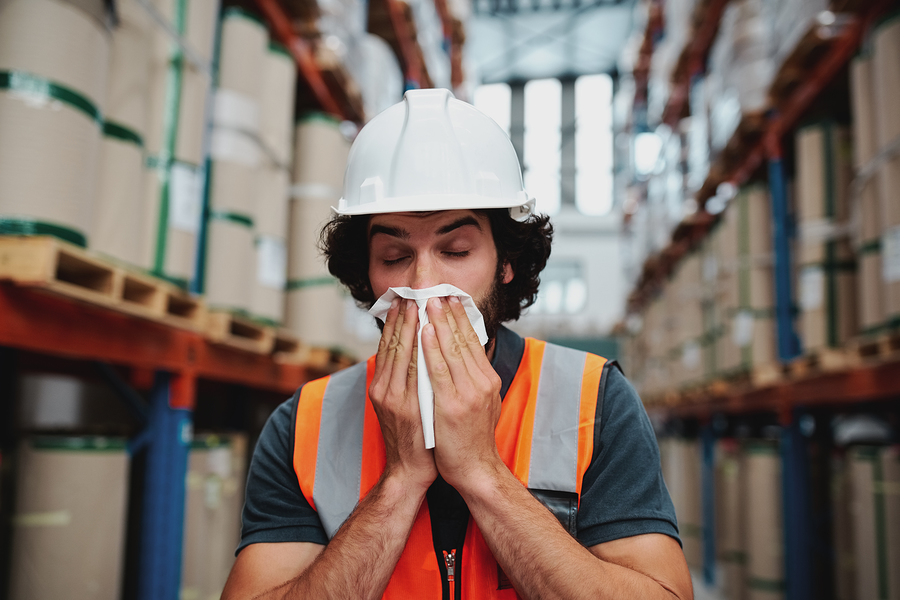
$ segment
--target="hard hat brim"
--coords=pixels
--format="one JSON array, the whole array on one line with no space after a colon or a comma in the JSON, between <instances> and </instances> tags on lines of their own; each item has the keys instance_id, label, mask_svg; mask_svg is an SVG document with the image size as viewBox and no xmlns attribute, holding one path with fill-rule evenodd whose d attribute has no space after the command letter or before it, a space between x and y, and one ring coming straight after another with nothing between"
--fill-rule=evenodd
<instances>
[{"instance_id":1,"label":"hard hat brim","mask_svg":"<svg viewBox=\"0 0 900 600\"><path fill-rule=\"evenodd\" d=\"M512 202L507 198L499 198L476 195L462 195L450 194L446 195L412 196L384 199L374 202L346 206L345 198L340 199L338 207L332 207L333 212L340 215L365 215L406 212L428 212L452 210L473 210L505 208L510 209L511 216L517 220L525 218L534 212L535 199L525 196L522 201Z\"/></svg>"}]
</instances>

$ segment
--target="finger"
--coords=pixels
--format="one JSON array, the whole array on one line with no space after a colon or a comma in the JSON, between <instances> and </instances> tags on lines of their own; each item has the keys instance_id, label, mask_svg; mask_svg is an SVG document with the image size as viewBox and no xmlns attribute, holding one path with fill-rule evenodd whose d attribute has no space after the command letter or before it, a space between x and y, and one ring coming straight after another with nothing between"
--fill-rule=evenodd
<instances>
[{"instance_id":1,"label":"finger","mask_svg":"<svg viewBox=\"0 0 900 600\"><path fill-rule=\"evenodd\" d=\"M391 371L390 375L391 387L399 391L407 390L406 383L409 376L408 372L411 364L415 362L416 358L413 351L415 345L418 322L417 306L414 300L406 300L403 309L403 321L395 335L396 342L392 342L394 351L387 366Z\"/></svg>"},{"instance_id":2,"label":"finger","mask_svg":"<svg viewBox=\"0 0 900 600\"><path fill-rule=\"evenodd\" d=\"M394 298L386 315L381 337L378 346L376 354L376 359L375 374L379 373L383 368L388 351L388 347L394 331L400 311L400 298Z\"/></svg>"},{"instance_id":3,"label":"finger","mask_svg":"<svg viewBox=\"0 0 900 600\"><path fill-rule=\"evenodd\" d=\"M487 369L493 370L488 359L483 346L461 300L455 296L450 296L448 300L449 309L454 318L456 326L456 339L468 350L463 354L470 369L477 368L483 371Z\"/></svg>"},{"instance_id":4,"label":"finger","mask_svg":"<svg viewBox=\"0 0 900 600\"><path fill-rule=\"evenodd\" d=\"M438 340L435 325L431 322L423 327L422 334L422 342L423 352L429 376L433 387L436 392L440 389L445 389L453 383L448 365L444 358L441 346Z\"/></svg>"},{"instance_id":5,"label":"finger","mask_svg":"<svg viewBox=\"0 0 900 600\"><path fill-rule=\"evenodd\" d=\"M467 362L472 358L465 355L471 353L464 343L464 339L458 333L458 327L448 305L446 298L434 298L429 300L428 307L429 320L434 326L435 335L437 339L443 359L447 365L452 378L457 379L465 376L468 372Z\"/></svg>"}]
</instances>

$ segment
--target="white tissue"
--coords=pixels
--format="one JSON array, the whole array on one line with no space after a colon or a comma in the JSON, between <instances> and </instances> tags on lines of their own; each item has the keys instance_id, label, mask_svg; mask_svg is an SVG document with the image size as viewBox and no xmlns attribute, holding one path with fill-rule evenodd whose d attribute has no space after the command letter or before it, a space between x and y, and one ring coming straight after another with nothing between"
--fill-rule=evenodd
<instances>
[{"instance_id":1,"label":"white tissue","mask_svg":"<svg viewBox=\"0 0 900 600\"><path fill-rule=\"evenodd\" d=\"M426 311L426 303L429 298L455 296L459 298L476 333L481 344L485 345L488 341L483 318L474 301L467 293L449 284L441 284L433 287L423 289L401 288L391 288L379 298L368 312L373 316L384 321L392 302L396 298L412 299L416 301L418 309L418 325L417 338L418 342L417 363L418 379L417 383L418 397L426 448L435 448L434 431L434 393L425 362L421 338L422 329L429 321Z\"/></svg>"}]
</instances>

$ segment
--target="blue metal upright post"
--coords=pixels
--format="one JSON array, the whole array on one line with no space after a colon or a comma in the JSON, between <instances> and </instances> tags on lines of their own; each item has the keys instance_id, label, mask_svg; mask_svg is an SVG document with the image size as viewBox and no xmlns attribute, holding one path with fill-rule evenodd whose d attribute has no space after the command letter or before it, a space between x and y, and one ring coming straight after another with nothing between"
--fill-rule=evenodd
<instances>
[{"instance_id":1,"label":"blue metal upright post","mask_svg":"<svg viewBox=\"0 0 900 600\"><path fill-rule=\"evenodd\" d=\"M807 440L801 432L799 415L794 414L790 424L784 426L781 435L782 489L783 499L784 561L786 580L786 600L811 600L812 580L810 506L810 488Z\"/></svg>"},{"instance_id":2,"label":"blue metal upright post","mask_svg":"<svg viewBox=\"0 0 900 600\"><path fill-rule=\"evenodd\" d=\"M787 361L797 356L800 352L799 340L795 332L793 319L794 309L792 289L790 238L791 230L789 220L787 185L782 158L777 148L777 141L770 141L768 166L770 190L772 202L773 240L775 263L775 302L778 348L778 355L782 361Z\"/></svg>"},{"instance_id":3,"label":"blue metal upright post","mask_svg":"<svg viewBox=\"0 0 900 600\"><path fill-rule=\"evenodd\" d=\"M149 415L147 453L138 586L139 600L178 600L181 574L185 489L188 455L192 434L192 411L184 408L173 408L173 386L175 376L160 371L156 376L152 393Z\"/></svg>"},{"instance_id":4,"label":"blue metal upright post","mask_svg":"<svg viewBox=\"0 0 900 600\"><path fill-rule=\"evenodd\" d=\"M716 533L715 512L715 437L712 424L707 424L702 429L701 435L702 469L701 473L702 491L703 559L703 572L704 582L709 586L714 586L716 574L716 554L715 537Z\"/></svg>"}]
</instances>

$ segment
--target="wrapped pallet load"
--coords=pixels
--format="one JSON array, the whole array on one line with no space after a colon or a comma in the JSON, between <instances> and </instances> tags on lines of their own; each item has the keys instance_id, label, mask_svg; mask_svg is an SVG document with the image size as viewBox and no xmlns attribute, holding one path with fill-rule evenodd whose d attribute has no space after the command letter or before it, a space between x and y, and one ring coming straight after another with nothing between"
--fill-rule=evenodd
<instances>
[{"instance_id":1,"label":"wrapped pallet load","mask_svg":"<svg viewBox=\"0 0 900 600\"><path fill-rule=\"evenodd\" d=\"M255 269L254 218L262 153L258 140L260 129L260 94L268 42L268 34L264 23L252 13L236 8L227 8L222 16L218 82L215 94L214 125L210 148L209 206L205 255L204 289L208 305L215 308L250 312Z\"/></svg>"},{"instance_id":2,"label":"wrapped pallet load","mask_svg":"<svg viewBox=\"0 0 900 600\"><path fill-rule=\"evenodd\" d=\"M881 201L882 238L882 274L884 297L883 307L886 324L893 328L900 326L900 203L897 199L900 182L900 115L895 102L900 94L900 13L894 12L873 30L872 80L874 88L876 140L878 154L885 153L885 160L878 168L878 183Z\"/></svg>"},{"instance_id":3,"label":"wrapped pallet load","mask_svg":"<svg viewBox=\"0 0 900 600\"><path fill-rule=\"evenodd\" d=\"M0 4L0 168L0 233L51 234L83 246L88 243L97 188L97 169L101 143L109 66L110 36L105 26L106 14L103 0L70 1L52 0L3 0Z\"/></svg>"},{"instance_id":4,"label":"wrapped pallet load","mask_svg":"<svg viewBox=\"0 0 900 600\"><path fill-rule=\"evenodd\" d=\"M883 223L881 212L882 201L876 177L869 177L863 174L868 169L877 151L877 137L875 107L873 100L872 61L871 52L867 49L852 60L850 73L851 89L853 148L853 164L859 185L852 187L851 214L859 225L855 235L858 271L858 291L857 298L859 331L863 334L877 333L884 324L884 287L882 283L882 262L881 239Z\"/></svg>"},{"instance_id":5,"label":"wrapped pallet load","mask_svg":"<svg viewBox=\"0 0 900 600\"><path fill-rule=\"evenodd\" d=\"M22 442L17 455L17 484L11 564L10 597L19 600L44 600L50 598L113 600L120 599L124 560L129 462L124 439L67 437L33 437Z\"/></svg>"},{"instance_id":6,"label":"wrapped pallet load","mask_svg":"<svg viewBox=\"0 0 900 600\"><path fill-rule=\"evenodd\" d=\"M796 136L797 176L797 194L796 209L799 228L799 241L796 261L800 315L798 328L805 351L814 351L827 347L839 347L857 333L856 284L856 269L855 254L848 227L850 215L849 193L852 174L848 131L834 122L822 122L802 128Z\"/></svg>"},{"instance_id":7,"label":"wrapped pallet load","mask_svg":"<svg viewBox=\"0 0 900 600\"><path fill-rule=\"evenodd\" d=\"M144 184L144 140L147 129L149 82L154 24L146 8L133 1L116 3L117 23L113 30L107 100L99 165L98 184L91 239L92 248L120 261L133 265L141 264L142 207Z\"/></svg>"},{"instance_id":8,"label":"wrapped pallet load","mask_svg":"<svg viewBox=\"0 0 900 600\"><path fill-rule=\"evenodd\" d=\"M341 345L343 337L345 306L345 296L339 282L329 274L318 251L318 238L321 228L332 216L332 206L337 206L343 185L343 177L349 150L349 143L340 131L340 123L330 116L316 113L303 116L296 126L292 196L290 207L290 223L288 265L288 287L286 302L286 326L309 345L329 348Z\"/></svg>"},{"instance_id":9,"label":"wrapped pallet load","mask_svg":"<svg viewBox=\"0 0 900 600\"><path fill-rule=\"evenodd\" d=\"M186 50L173 41L163 29L157 26L153 30L147 134L144 141L147 154L144 197L142 265L156 274L185 286L196 276L195 267L205 185L204 150L207 117L206 110L210 84L210 74L190 60ZM158 12L169 21L191 50L191 55L208 66L211 62L219 3L202 0L153 0Z\"/></svg>"},{"instance_id":10,"label":"wrapped pallet load","mask_svg":"<svg viewBox=\"0 0 900 600\"><path fill-rule=\"evenodd\" d=\"M184 600L206 600L220 597L234 559L233 553L240 540L241 514L246 467L247 439L243 434L201 434L194 437L189 455L186 479L185 520L180 598Z\"/></svg>"},{"instance_id":11,"label":"wrapped pallet load","mask_svg":"<svg viewBox=\"0 0 900 600\"><path fill-rule=\"evenodd\" d=\"M254 317L275 324L283 323L287 265L287 247L290 183L290 165L293 152L292 137L296 68L293 59L284 48L276 44L270 44L264 61L262 89L261 137L266 149L258 177L259 182L254 213L256 240L256 278L252 289L251 312Z\"/></svg>"},{"instance_id":12,"label":"wrapped pallet load","mask_svg":"<svg viewBox=\"0 0 900 600\"><path fill-rule=\"evenodd\" d=\"M781 465L778 443L765 440L752 440L744 443L745 498L746 514L745 534L747 558L746 571L746 599L751 600L779 600L785 598L784 543L782 505Z\"/></svg>"}]
</instances>

